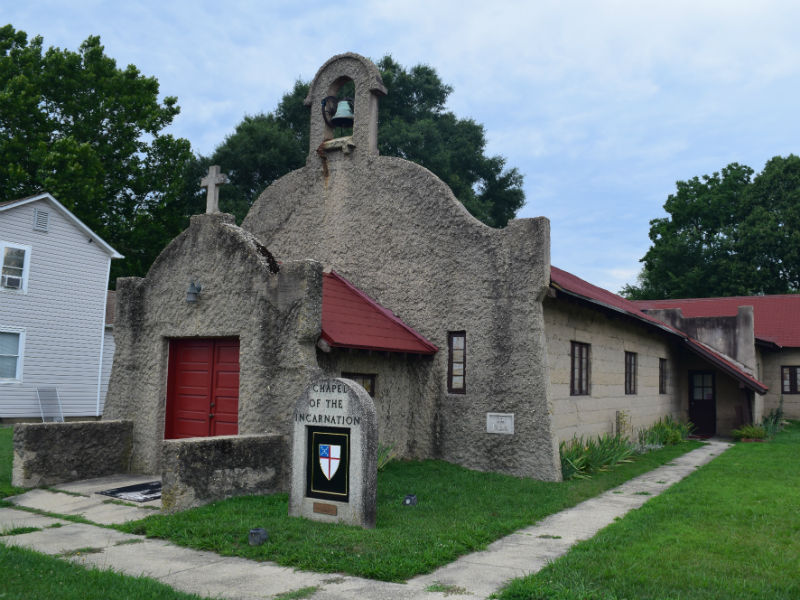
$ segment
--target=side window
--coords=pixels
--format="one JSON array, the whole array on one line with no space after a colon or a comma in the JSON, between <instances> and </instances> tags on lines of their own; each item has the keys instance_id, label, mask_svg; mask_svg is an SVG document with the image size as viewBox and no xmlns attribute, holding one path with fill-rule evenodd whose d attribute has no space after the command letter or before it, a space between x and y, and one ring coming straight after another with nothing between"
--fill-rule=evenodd
<instances>
[{"instance_id":1,"label":"side window","mask_svg":"<svg viewBox=\"0 0 800 600\"><path fill-rule=\"evenodd\" d=\"M353 380L364 388L373 399L375 396L375 392L376 374L367 374L347 372L342 372L341 377Z\"/></svg>"},{"instance_id":2,"label":"side window","mask_svg":"<svg viewBox=\"0 0 800 600\"><path fill-rule=\"evenodd\" d=\"M787 394L800 394L800 366L782 366L781 369L782 393Z\"/></svg>"},{"instance_id":3,"label":"side window","mask_svg":"<svg viewBox=\"0 0 800 600\"><path fill-rule=\"evenodd\" d=\"M625 352L625 394L637 394L637 354L632 352Z\"/></svg>"},{"instance_id":4,"label":"side window","mask_svg":"<svg viewBox=\"0 0 800 600\"><path fill-rule=\"evenodd\" d=\"M663 358L659 358L659 394L666 394L668 390L668 366L667 359Z\"/></svg>"},{"instance_id":5,"label":"side window","mask_svg":"<svg viewBox=\"0 0 800 600\"><path fill-rule=\"evenodd\" d=\"M26 290L29 267L30 255L30 247L6 242L0 241L0 290Z\"/></svg>"},{"instance_id":6,"label":"side window","mask_svg":"<svg viewBox=\"0 0 800 600\"><path fill-rule=\"evenodd\" d=\"M590 345L586 343L582 343L573 341L571 344L571 362L570 395L588 395L590 382L589 374L590 368Z\"/></svg>"},{"instance_id":7,"label":"side window","mask_svg":"<svg viewBox=\"0 0 800 600\"><path fill-rule=\"evenodd\" d=\"M466 389L466 331L448 332L448 392L456 394L466 394Z\"/></svg>"},{"instance_id":8,"label":"side window","mask_svg":"<svg viewBox=\"0 0 800 600\"><path fill-rule=\"evenodd\" d=\"M24 345L24 332L18 331L0 331L0 383L16 383L22 381L22 353Z\"/></svg>"}]
</instances>

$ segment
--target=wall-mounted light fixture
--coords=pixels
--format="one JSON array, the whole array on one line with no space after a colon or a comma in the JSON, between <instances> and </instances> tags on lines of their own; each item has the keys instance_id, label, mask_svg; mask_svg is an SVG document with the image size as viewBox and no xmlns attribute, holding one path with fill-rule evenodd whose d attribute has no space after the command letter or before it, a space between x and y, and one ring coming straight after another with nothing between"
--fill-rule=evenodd
<instances>
[{"instance_id":1,"label":"wall-mounted light fixture","mask_svg":"<svg viewBox=\"0 0 800 600\"><path fill-rule=\"evenodd\" d=\"M187 290L186 299L186 303L196 303L198 300L198 294L201 292L202 288L199 284L195 284L195 282L191 281Z\"/></svg>"}]
</instances>

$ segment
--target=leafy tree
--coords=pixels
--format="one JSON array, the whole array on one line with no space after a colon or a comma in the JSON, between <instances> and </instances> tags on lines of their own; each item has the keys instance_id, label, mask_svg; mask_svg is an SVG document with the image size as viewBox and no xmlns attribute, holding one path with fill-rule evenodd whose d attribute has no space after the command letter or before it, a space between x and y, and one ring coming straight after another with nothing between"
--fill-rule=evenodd
<instances>
[{"instance_id":1,"label":"leafy tree","mask_svg":"<svg viewBox=\"0 0 800 600\"><path fill-rule=\"evenodd\" d=\"M668 197L664 207L669 216L651 221L650 237L652 246L641 260L644 264L636 286L626 286L621 293L632 299L654 299L787 293L800 291L800 157L792 155L770 159L762 172L753 177L754 170L733 162L719 173L677 182L677 192Z\"/></svg>"},{"instance_id":2,"label":"leafy tree","mask_svg":"<svg viewBox=\"0 0 800 600\"><path fill-rule=\"evenodd\" d=\"M523 204L522 176L516 168L507 169L503 156L485 156L486 139L483 127L470 119L460 119L444 107L452 88L442 82L435 70L420 64L407 71L387 55L377 63L390 94L380 100L379 152L384 155L401 157L421 164L443 179L472 214L488 225L499 227L505 226ZM211 161L220 165L229 175L232 185L222 187L220 197L224 207L242 219L250 205L260 192L281 175L304 164L309 145L309 109L303 105L310 84L298 81L291 92L285 95L273 114L246 117L215 151Z\"/></svg>"},{"instance_id":3,"label":"leafy tree","mask_svg":"<svg viewBox=\"0 0 800 600\"><path fill-rule=\"evenodd\" d=\"M44 51L42 37L27 38L27 34L8 25L0 28L0 201L20 198L44 190L51 193L87 225L127 257L112 263L112 276L143 274L163 246L187 225L187 215L197 211L185 204L194 202L194 194L187 194L187 174L197 167L188 141L160 133L180 111L173 96L158 100L158 81L144 76L132 65L120 70L113 59L105 55L99 37L88 37L77 52L52 47Z\"/></svg>"}]
</instances>

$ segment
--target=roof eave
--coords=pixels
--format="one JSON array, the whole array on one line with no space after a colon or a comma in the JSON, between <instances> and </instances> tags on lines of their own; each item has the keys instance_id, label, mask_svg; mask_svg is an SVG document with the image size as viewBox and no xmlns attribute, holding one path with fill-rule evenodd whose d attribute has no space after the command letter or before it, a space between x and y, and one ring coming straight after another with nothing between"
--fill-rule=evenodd
<instances>
[{"instance_id":1,"label":"roof eave","mask_svg":"<svg viewBox=\"0 0 800 600\"><path fill-rule=\"evenodd\" d=\"M426 348L425 350L415 349L389 348L384 347L345 343L335 341L328 333L323 330L321 336L324 341L332 348L360 350L376 352L400 354L433 355L439 350L435 347L431 348Z\"/></svg>"},{"instance_id":2,"label":"roof eave","mask_svg":"<svg viewBox=\"0 0 800 600\"><path fill-rule=\"evenodd\" d=\"M49 193L45 192L14 201L0 205L0 212L28 204L36 201L45 200L49 202L82 231L87 235L113 259L120 259L124 257L87 226L77 217Z\"/></svg>"},{"instance_id":3,"label":"roof eave","mask_svg":"<svg viewBox=\"0 0 800 600\"><path fill-rule=\"evenodd\" d=\"M695 341L687 337L684 341L690 350L716 366L738 381L747 388L759 394L765 394L769 389L766 385L735 370L727 363Z\"/></svg>"},{"instance_id":4,"label":"roof eave","mask_svg":"<svg viewBox=\"0 0 800 600\"><path fill-rule=\"evenodd\" d=\"M716 366L734 378L746 387L760 394L766 393L769 388L760 382L739 372L717 355L701 346L686 334L667 325L662 325L625 310L565 289L557 284L551 282L551 286L559 292L616 313L624 315L663 331L682 340L690 349Z\"/></svg>"}]
</instances>

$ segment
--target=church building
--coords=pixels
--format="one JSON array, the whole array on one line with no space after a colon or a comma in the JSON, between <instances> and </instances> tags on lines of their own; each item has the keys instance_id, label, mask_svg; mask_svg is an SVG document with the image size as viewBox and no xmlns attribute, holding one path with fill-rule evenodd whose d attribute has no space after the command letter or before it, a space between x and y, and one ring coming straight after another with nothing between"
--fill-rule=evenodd
<instances>
[{"instance_id":1,"label":"church building","mask_svg":"<svg viewBox=\"0 0 800 600\"><path fill-rule=\"evenodd\" d=\"M614 432L622 419L639 429L666 415L695 421L701 434L715 435L762 416L768 386L762 382L765 365L752 306L748 301L713 319L687 312L685 305L637 305L550 265L550 222L544 217L511 221L505 229L492 229L473 218L440 179L418 164L377 153L379 99L388 92L376 67L368 60L351 52L328 59L313 79L306 102L312 117L307 165L275 181L257 199L240 227L217 207L218 169L202 181L209 191L209 207L160 254L145 278L119 279L115 327L116 354L103 418L133 420L132 470L157 473L163 439L271 433L290 436L293 406L310 379L322 375L345 377L362 385L375 400L381 444L392 444L402 457L442 459L474 469L552 480L561 479L558 443L573 436ZM344 85L352 81L355 91L351 101L336 97Z\"/></svg>"}]
</instances>

